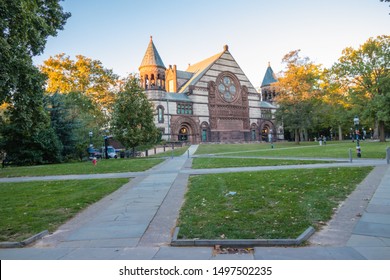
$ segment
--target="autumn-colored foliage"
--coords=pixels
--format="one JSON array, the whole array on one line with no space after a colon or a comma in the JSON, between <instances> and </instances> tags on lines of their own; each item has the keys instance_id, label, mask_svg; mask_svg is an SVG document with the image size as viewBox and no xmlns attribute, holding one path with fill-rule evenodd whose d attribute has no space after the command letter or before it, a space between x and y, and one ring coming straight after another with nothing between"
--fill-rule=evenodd
<instances>
[{"instance_id":1,"label":"autumn-colored foliage","mask_svg":"<svg viewBox=\"0 0 390 280\"><path fill-rule=\"evenodd\" d=\"M98 105L109 110L113 104L115 88L118 78L118 76L114 74L112 70L104 68L102 64L99 60L94 60L78 54L75 61L63 53L48 58L40 68L41 71L47 75L47 84L46 91L50 93L61 93L65 94L71 92L80 92L91 98Z\"/></svg>"}]
</instances>

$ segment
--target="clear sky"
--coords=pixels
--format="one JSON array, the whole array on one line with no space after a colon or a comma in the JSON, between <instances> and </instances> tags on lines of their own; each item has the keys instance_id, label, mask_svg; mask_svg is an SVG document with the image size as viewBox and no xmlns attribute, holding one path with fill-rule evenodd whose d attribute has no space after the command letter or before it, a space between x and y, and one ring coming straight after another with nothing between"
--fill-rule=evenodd
<instances>
[{"instance_id":1,"label":"clear sky","mask_svg":"<svg viewBox=\"0 0 390 280\"><path fill-rule=\"evenodd\" d=\"M269 61L275 73L283 69L281 62L284 55L292 50L301 49L303 55L329 68L340 57L343 49L349 46L356 48L369 38L379 35L390 35L390 13L389 3L383 3L377 0L230 0L65 0L62 4L64 10L72 13L63 30L58 32L57 37L49 37L45 51L41 56L34 58L35 64L39 65L49 57L59 53L65 53L73 59L79 54L101 61L105 67L111 69L117 74L124 77L128 74L137 72L147 47L151 35L158 51L166 67L176 64L179 70L186 70L189 63L193 64L222 51L224 45L228 45L231 53L256 88L260 86Z\"/></svg>"}]
</instances>

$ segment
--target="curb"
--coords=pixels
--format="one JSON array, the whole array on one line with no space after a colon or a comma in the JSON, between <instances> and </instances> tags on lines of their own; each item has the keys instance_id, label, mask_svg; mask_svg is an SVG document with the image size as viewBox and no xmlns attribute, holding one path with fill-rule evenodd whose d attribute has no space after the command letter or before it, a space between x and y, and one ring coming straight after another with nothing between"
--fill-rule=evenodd
<instances>
[{"instance_id":1,"label":"curb","mask_svg":"<svg viewBox=\"0 0 390 280\"><path fill-rule=\"evenodd\" d=\"M314 228L310 226L296 239L229 239L191 239L179 239L177 238L180 228L176 226L173 237L171 241L171 246L190 246L194 247L199 246L216 246L214 245L237 247L254 247L277 246L296 246L301 244L310 238L310 236L314 234L315 230Z\"/></svg>"},{"instance_id":2,"label":"curb","mask_svg":"<svg viewBox=\"0 0 390 280\"><path fill-rule=\"evenodd\" d=\"M48 230L45 230L24 240L20 242L0 242L0 248L19 248L24 247L42 238L46 235L50 233L49 232Z\"/></svg>"}]
</instances>

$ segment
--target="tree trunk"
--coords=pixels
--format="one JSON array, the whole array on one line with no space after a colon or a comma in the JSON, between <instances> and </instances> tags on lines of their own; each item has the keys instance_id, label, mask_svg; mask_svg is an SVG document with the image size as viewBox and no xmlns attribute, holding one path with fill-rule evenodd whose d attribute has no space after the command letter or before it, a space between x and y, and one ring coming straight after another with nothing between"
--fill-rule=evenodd
<instances>
[{"instance_id":1,"label":"tree trunk","mask_svg":"<svg viewBox=\"0 0 390 280\"><path fill-rule=\"evenodd\" d=\"M340 124L338 127L339 141L342 141L343 140L342 129Z\"/></svg>"},{"instance_id":2,"label":"tree trunk","mask_svg":"<svg viewBox=\"0 0 390 280\"><path fill-rule=\"evenodd\" d=\"M379 137L379 128L378 130L379 124L377 120L375 120L374 132L373 137L374 139L378 139Z\"/></svg>"},{"instance_id":3,"label":"tree trunk","mask_svg":"<svg viewBox=\"0 0 390 280\"><path fill-rule=\"evenodd\" d=\"M386 141L385 136L385 125L384 121L379 121L379 138L380 142L384 142Z\"/></svg>"},{"instance_id":4,"label":"tree trunk","mask_svg":"<svg viewBox=\"0 0 390 280\"><path fill-rule=\"evenodd\" d=\"M304 137L304 133L303 130L300 130L299 134L300 140L301 141L305 141Z\"/></svg>"},{"instance_id":5,"label":"tree trunk","mask_svg":"<svg viewBox=\"0 0 390 280\"><path fill-rule=\"evenodd\" d=\"M299 129L295 129L295 143L298 144L299 144Z\"/></svg>"}]
</instances>

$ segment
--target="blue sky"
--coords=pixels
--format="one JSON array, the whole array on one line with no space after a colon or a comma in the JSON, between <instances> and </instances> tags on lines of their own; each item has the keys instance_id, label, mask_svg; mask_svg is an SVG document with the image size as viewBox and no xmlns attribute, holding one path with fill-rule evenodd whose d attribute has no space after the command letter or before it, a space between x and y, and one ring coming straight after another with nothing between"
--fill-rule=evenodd
<instances>
[{"instance_id":1,"label":"blue sky","mask_svg":"<svg viewBox=\"0 0 390 280\"><path fill-rule=\"evenodd\" d=\"M33 59L38 66L49 57L62 52L73 58L79 54L101 61L105 67L111 69L117 74L121 76L137 72L152 34L155 44L166 67L176 64L179 70L185 70L189 63L193 64L222 51L224 45L228 45L231 53L255 87L259 87L269 62L276 73L283 69L281 61L286 52L301 48L302 54L329 68L340 57L343 49L349 46L357 48L369 38L379 35L390 35L390 19L388 3L383 3L377 0L257 0L101 0L66 0L61 2L64 10L72 13L63 30L58 32L57 37L49 37L44 54Z\"/></svg>"}]
</instances>

